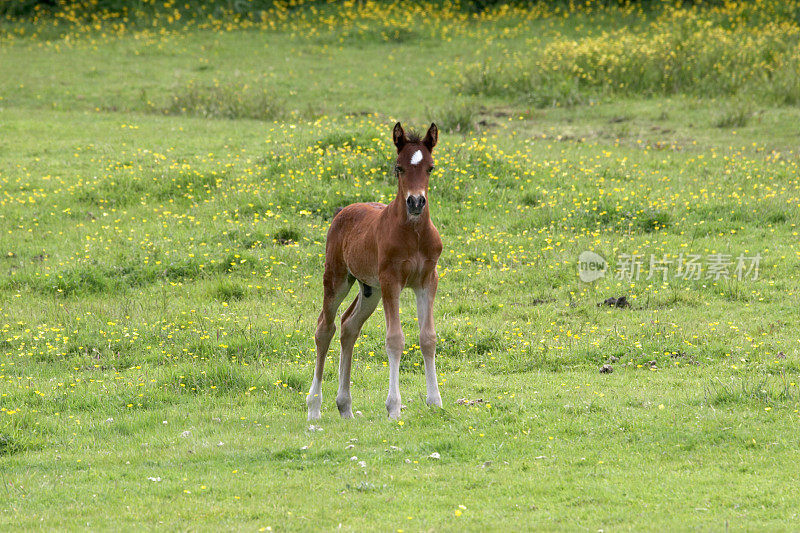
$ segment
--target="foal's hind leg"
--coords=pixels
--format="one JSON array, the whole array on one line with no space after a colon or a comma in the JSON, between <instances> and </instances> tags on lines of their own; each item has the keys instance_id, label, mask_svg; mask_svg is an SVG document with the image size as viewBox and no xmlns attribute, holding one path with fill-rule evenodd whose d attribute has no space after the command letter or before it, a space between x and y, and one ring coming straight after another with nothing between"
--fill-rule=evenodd
<instances>
[{"instance_id":1,"label":"foal's hind leg","mask_svg":"<svg viewBox=\"0 0 800 533\"><path fill-rule=\"evenodd\" d=\"M333 273L332 269L326 268L323 284L324 292L322 310L319 316L315 333L316 357L315 370L311 388L306 400L309 420L319 419L321 415L321 407L322 399L321 386L325 361L329 346L335 331L335 315L342 301L349 291L354 281L350 279L346 271L342 274Z\"/></svg>"},{"instance_id":2,"label":"foal's hind leg","mask_svg":"<svg viewBox=\"0 0 800 533\"><path fill-rule=\"evenodd\" d=\"M350 390L350 377L352 361L353 348L363 325L368 318L374 311L380 299L380 290L360 283L360 293L342 316L342 325L340 334L341 352L339 367L339 386L336 401L340 414L344 418L353 418Z\"/></svg>"}]
</instances>

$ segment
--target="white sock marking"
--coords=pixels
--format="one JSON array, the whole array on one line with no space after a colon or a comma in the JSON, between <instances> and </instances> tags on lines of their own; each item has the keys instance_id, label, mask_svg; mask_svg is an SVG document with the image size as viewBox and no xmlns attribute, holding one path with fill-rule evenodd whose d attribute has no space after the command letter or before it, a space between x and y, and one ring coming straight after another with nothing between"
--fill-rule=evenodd
<instances>
[{"instance_id":1,"label":"white sock marking","mask_svg":"<svg viewBox=\"0 0 800 533\"><path fill-rule=\"evenodd\" d=\"M420 163L422 161L423 157L421 150L417 150L412 156L410 162L412 165L416 165Z\"/></svg>"}]
</instances>

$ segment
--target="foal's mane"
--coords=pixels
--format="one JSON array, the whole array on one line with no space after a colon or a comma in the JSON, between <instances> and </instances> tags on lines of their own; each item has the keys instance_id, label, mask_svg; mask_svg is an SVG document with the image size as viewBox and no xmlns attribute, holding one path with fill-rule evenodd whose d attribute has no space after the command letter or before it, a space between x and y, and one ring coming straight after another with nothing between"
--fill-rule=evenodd
<instances>
[{"instance_id":1,"label":"foal's mane","mask_svg":"<svg viewBox=\"0 0 800 533\"><path fill-rule=\"evenodd\" d=\"M406 133L406 138L408 143L421 143L422 141L420 134L414 131L410 131Z\"/></svg>"}]
</instances>

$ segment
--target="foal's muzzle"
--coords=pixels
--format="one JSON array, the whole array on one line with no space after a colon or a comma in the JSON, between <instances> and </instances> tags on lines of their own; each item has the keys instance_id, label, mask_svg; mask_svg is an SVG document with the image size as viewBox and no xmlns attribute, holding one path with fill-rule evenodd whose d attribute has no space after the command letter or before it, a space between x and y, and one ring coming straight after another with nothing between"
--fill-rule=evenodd
<instances>
[{"instance_id":1,"label":"foal's muzzle","mask_svg":"<svg viewBox=\"0 0 800 533\"><path fill-rule=\"evenodd\" d=\"M426 204L426 199L424 195L415 196L411 195L406 199L408 213L411 215L417 216L421 214Z\"/></svg>"}]
</instances>

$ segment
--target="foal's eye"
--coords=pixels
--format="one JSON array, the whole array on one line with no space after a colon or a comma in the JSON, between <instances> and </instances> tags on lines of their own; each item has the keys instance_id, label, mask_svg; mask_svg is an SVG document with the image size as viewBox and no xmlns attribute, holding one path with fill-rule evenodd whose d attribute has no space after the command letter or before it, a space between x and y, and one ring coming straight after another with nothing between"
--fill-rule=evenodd
<instances>
[{"instance_id":1,"label":"foal's eye","mask_svg":"<svg viewBox=\"0 0 800 533\"><path fill-rule=\"evenodd\" d=\"M403 170L398 164L396 167L395 165L395 172L396 174L400 174Z\"/></svg>"}]
</instances>

